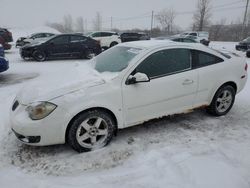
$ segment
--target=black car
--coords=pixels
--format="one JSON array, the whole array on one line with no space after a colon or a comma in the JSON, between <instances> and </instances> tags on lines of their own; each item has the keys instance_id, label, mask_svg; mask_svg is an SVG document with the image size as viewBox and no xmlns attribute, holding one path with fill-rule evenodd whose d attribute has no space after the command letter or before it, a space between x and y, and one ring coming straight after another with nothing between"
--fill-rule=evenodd
<instances>
[{"instance_id":1,"label":"black car","mask_svg":"<svg viewBox=\"0 0 250 188\"><path fill-rule=\"evenodd\" d=\"M102 52L101 51L100 43L97 41L91 38L82 35L74 34L59 34L61 35L56 35L44 41L39 41L35 43L28 44L20 48L20 54L23 59L26 59L33 58L37 61L44 61L48 59L63 58L73 58L71 57L85 58L89 59L96 55L97 55Z\"/></svg>"},{"instance_id":2,"label":"black car","mask_svg":"<svg viewBox=\"0 0 250 188\"><path fill-rule=\"evenodd\" d=\"M248 51L246 50L250 49L250 37L247 38L240 42L238 43L240 44L236 45L236 50L243 51Z\"/></svg>"},{"instance_id":3,"label":"black car","mask_svg":"<svg viewBox=\"0 0 250 188\"><path fill-rule=\"evenodd\" d=\"M34 42L34 40L47 38L48 37L54 36L56 34L52 33L35 33L31 35L26 37L22 37L18 38L18 40L16 42L16 47L20 47L25 45Z\"/></svg>"},{"instance_id":4,"label":"black car","mask_svg":"<svg viewBox=\"0 0 250 188\"><path fill-rule=\"evenodd\" d=\"M13 41L12 33L6 29L4 28L0 28L0 37L2 37L5 41L6 43L10 42L14 42Z\"/></svg>"},{"instance_id":5,"label":"black car","mask_svg":"<svg viewBox=\"0 0 250 188\"><path fill-rule=\"evenodd\" d=\"M128 32L127 32L122 33L120 35L122 43L123 42L137 41L142 40L150 40L150 36L145 33Z\"/></svg>"}]
</instances>

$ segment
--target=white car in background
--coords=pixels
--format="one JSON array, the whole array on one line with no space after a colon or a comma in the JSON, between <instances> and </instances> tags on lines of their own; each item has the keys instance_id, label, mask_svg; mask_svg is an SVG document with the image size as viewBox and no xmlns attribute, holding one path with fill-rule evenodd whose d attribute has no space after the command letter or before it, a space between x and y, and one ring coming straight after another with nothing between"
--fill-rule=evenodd
<instances>
[{"instance_id":1,"label":"white car in background","mask_svg":"<svg viewBox=\"0 0 250 188\"><path fill-rule=\"evenodd\" d=\"M203 31L192 31L190 32L185 32L181 34L180 35L180 36L190 38L194 40L207 46L208 46L210 42L209 39L209 32Z\"/></svg>"},{"instance_id":2,"label":"white car in background","mask_svg":"<svg viewBox=\"0 0 250 188\"><path fill-rule=\"evenodd\" d=\"M98 41L100 41L100 44L103 49L107 49L116 45L120 43L121 43L121 39L118 33L114 32L110 32L106 31L107 32L101 31L97 31L99 32L91 32L87 34L87 36L92 38Z\"/></svg>"},{"instance_id":3,"label":"white car in background","mask_svg":"<svg viewBox=\"0 0 250 188\"><path fill-rule=\"evenodd\" d=\"M142 123L151 119L158 118L168 115L188 112L200 107L206 108L209 113L215 116L219 116L227 114L233 106L236 94L244 88L247 80L247 65L245 59L233 54L225 54L215 51L200 44L192 43L181 43L162 41L137 41L139 42L122 43L102 53L93 59L91 63L94 67L76 67L65 74L49 77L45 80L28 85L20 91L13 103L10 115L11 126L18 139L26 144L38 146L67 143L78 152L89 151L105 146L110 142L117 129L121 129Z\"/></svg>"}]
</instances>

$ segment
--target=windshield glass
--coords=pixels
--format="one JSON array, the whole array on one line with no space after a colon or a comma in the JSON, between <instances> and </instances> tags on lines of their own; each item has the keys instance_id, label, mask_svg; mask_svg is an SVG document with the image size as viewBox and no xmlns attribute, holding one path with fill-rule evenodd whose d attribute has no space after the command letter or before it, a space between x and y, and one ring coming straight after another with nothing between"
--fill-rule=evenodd
<instances>
[{"instance_id":1,"label":"windshield glass","mask_svg":"<svg viewBox=\"0 0 250 188\"><path fill-rule=\"evenodd\" d=\"M96 63L95 64L95 68L98 72L102 73L103 72L120 72L126 68L129 64L129 63L133 58L139 54L142 49L130 47L121 46L117 46L110 49L99 55L95 58Z\"/></svg>"}]
</instances>

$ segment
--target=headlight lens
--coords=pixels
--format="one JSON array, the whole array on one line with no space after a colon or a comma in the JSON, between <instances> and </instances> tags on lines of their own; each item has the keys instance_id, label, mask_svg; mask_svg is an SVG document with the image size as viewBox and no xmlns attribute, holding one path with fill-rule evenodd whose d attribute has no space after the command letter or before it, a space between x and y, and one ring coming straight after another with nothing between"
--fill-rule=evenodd
<instances>
[{"instance_id":1,"label":"headlight lens","mask_svg":"<svg viewBox=\"0 0 250 188\"><path fill-rule=\"evenodd\" d=\"M28 106L26 109L28 113L30 118L33 120L38 120L42 119L46 117L55 110L57 106L55 104L48 102L41 102L37 103L34 103Z\"/></svg>"}]
</instances>

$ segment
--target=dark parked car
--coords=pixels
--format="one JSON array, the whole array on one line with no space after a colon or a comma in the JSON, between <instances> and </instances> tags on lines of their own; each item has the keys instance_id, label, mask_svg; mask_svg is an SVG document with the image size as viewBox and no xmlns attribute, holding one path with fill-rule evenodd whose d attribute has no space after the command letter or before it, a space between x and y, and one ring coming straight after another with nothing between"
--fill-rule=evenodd
<instances>
[{"instance_id":1,"label":"dark parked car","mask_svg":"<svg viewBox=\"0 0 250 188\"><path fill-rule=\"evenodd\" d=\"M120 35L122 43L123 42L137 41L142 40L150 40L150 36L145 33L128 32L127 32L122 33Z\"/></svg>"},{"instance_id":2,"label":"dark parked car","mask_svg":"<svg viewBox=\"0 0 250 188\"><path fill-rule=\"evenodd\" d=\"M0 72L4 72L4 71L8 70L9 66L9 64L8 60L3 57L0 57Z\"/></svg>"},{"instance_id":3,"label":"dark parked car","mask_svg":"<svg viewBox=\"0 0 250 188\"><path fill-rule=\"evenodd\" d=\"M56 35L43 41L39 41L35 43L28 44L20 48L20 54L23 59L32 58L33 58L38 61L44 61L48 59L61 58L69 58L76 57L85 58L89 59L98 54L101 53L101 49L100 44L99 42L91 38L82 35L76 34L59 34L61 35Z\"/></svg>"},{"instance_id":4,"label":"dark parked car","mask_svg":"<svg viewBox=\"0 0 250 188\"><path fill-rule=\"evenodd\" d=\"M14 42L13 41L12 33L6 29L4 28L0 28L0 37L2 37L5 41L6 43L10 42Z\"/></svg>"},{"instance_id":5,"label":"dark parked car","mask_svg":"<svg viewBox=\"0 0 250 188\"><path fill-rule=\"evenodd\" d=\"M18 38L18 40L16 42L16 47L20 47L30 43L35 42L35 40L43 39L45 38L54 36L56 34L50 33L35 33L31 35L26 37L22 37Z\"/></svg>"},{"instance_id":6,"label":"dark parked car","mask_svg":"<svg viewBox=\"0 0 250 188\"><path fill-rule=\"evenodd\" d=\"M5 55L4 49L2 45L0 43L0 57L4 57Z\"/></svg>"},{"instance_id":7,"label":"dark parked car","mask_svg":"<svg viewBox=\"0 0 250 188\"><path fill-rule=\"evenodd\" d=\"M2 45L4 49L4 50L8 50L11 49L11 45L5 41L5 40L1 35L0 38L0 45Z\"/></svg>"},{"instance_id":8,"label":"dark parked car","mask_svg":"<svg viewBox=\"0 0 250 188\"><path fill-rule=\"evenodd\" d=\"M246 50L250 49L250 37L247 38L240 42L238 43L240 44L236 45L236 50L244 51L248 51Z\"/></svg>"}]
</instances>

